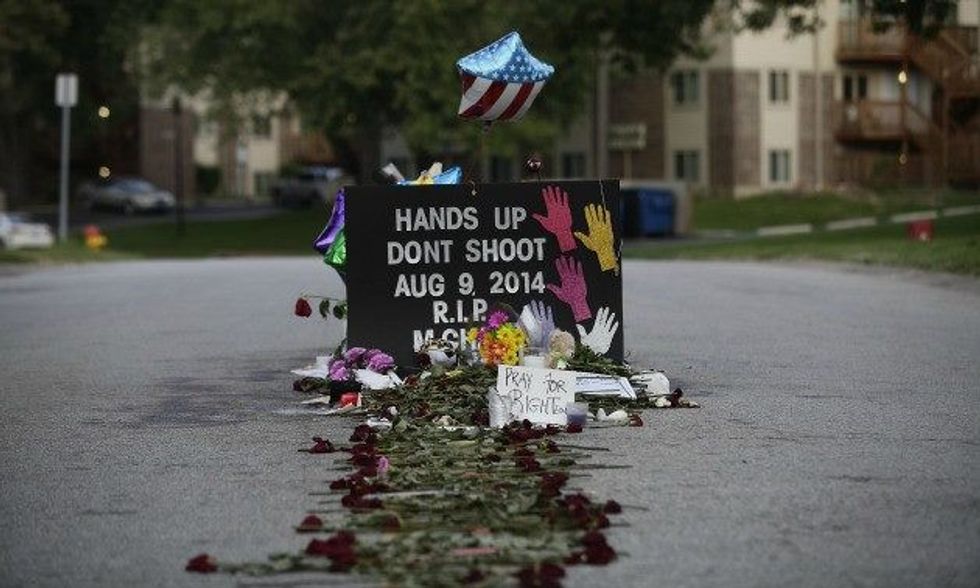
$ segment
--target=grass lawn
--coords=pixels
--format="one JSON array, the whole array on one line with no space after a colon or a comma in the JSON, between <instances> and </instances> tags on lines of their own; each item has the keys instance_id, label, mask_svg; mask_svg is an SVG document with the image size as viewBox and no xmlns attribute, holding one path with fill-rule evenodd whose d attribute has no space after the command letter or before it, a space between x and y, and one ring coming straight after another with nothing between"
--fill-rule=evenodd
<instances>
[{"instance_id":1,"label":"grass lawn","mask_svg":"<svg viewBox=\"0 0 980 588\"><path fill-rule=\"evenodd\" d=\"M722 259L787 260L800 259L838 261L855 263L891 265L980 276L980 214L935 220L935 236L931 243L913 242L906 237L904 225L898 224L835 232L823 232L781 237L752 238L738 241L705 243L695 241L653 242L633 241L624 246L624 256L630 258L655 259Z\"/></svg>"},{"instance_id":2,"label":"grass lawn","mask_svg":"<svg viewBox=\"0 0 980 588\"><path fill-rule=\"evenodd\" d=\"M327 222L328 214L320 210L289 211L272 217L244 220L188 222L184 236L178 239L173 222L167 221L157 224L129 227L106 231L109 242L108 248L100 252L89 251L83 245L80 237L75 237L66 244L57 246L49 250L0 251L0 262L51 263L64 263L149 258L186 258L247 255L282 255L315 254L311 247L312 241Z\"/></svg>"},{"instance_id":3,"label":"grass lawn","mask_svg":"<svg viewBox=\"0 0 980 588\"><path fill-rule=\"evenodd\" d=\"M894 191L877 194L848 197L829 192L813 194L799 194L776 192L741 200L701 198L695 201L693 218L695 230L749 230L765 226L805 223L823 224L832 221L850 218L889 215L894 213L968 204L980 204L980 192L946 191L934 194L922 191Z\"/></svg>"}]
</instances>

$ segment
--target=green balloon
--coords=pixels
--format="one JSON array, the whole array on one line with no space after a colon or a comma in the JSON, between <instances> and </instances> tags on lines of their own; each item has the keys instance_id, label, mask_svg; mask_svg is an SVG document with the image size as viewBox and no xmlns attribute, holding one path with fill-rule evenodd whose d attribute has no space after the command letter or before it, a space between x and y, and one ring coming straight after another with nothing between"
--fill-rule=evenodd
<instances>
[{"instance_id":1,"label":"green balloon","mask_svg":"<svg viewBox=\"0 0 980 588\"><path fill-rule=\"evenodd\" d=\"M341 230L337 235L335 239L324 255L324 263L337 268L345 268L347 255L345 231Z\"/></svg>"}]
</instances>

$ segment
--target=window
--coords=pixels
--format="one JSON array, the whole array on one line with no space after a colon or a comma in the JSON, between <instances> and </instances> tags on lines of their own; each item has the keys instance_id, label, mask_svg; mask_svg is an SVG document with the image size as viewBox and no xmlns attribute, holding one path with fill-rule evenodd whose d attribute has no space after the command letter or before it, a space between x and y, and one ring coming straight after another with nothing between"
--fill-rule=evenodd
<instances>
[{"instance_id":1,"label":"window","mask_svg":"<svg viewBox=\"0 0 980 588\"><path fill-rule=\"evenodd\" d=\"M586 163L585 154L580 152L563 153L561 163L561 177L566 178L581 178L586 176Z\"/></svg>"},{"instance_id":2,"label":"window","mask_svg":"<svg viewBox=\"0 0 980 588\"><path fill-rule=\"evenodd\" d=\"M270 186L274 179L275 174L271 172L256 172L253 174L254 192L254 196L268 196Z\"/></svg>"},{"instance_id":3,"label":"window","mask_svg":"<svg viewBox=\"0 0 980 588\"><path fill-rule=\"evenodd\" d=\"M843 97L845 101L863 100L867 99L867 76L863 74L858 75L846 75L843 79Z\"/></svg>"},{"instance_id":4,"label":"window","mask_svg":"<svg viewBox=\"0 0 980 588\"><path fill-rule=\"evenodd\" d=\"M690 182L698 182L700 179L700 171L699 152L695 150L674 151L674 179Z\"/></svg>"},{"instance_id":5,"label":"window","mask_svg":"<svg viewBox=\"0 0 980 588\"><path fill-rule=\"evenodd\" d=\"M790 150L769 150L769 179L771 183L787 183L791 181L790 162Z\"/></svg>"},{"instance_id":6,"label":"window","mask_svg":"<svg viewBox=\"0 0 980 588\"><path fill-rule=\"evenodd\" d=\"M674 72L671 76L671 84L673 96L673 101L675 105L694 105L698 103L699 99L699 78L697 70L682 70Z\"/></svg>"},{"instance_id":7,"label":"window","mask_svg":"<svg viewBox=\"0 0 980 588\"><path fill-rule=\"evenodd\" d=\"M789 72L785 70L771 70L769 73L769 99L770 103L788 103L790 94Z\"/></svg>"},{"instance_id":8,"label":"window","mask_svg":"<svg viewBox=\"0 0 980 588\"><path fill-rule=\"evenodd\" d=\"M493 156L490 160L490 182L508 182L514 180L512 162L509 158L497 156Z\"/></svg>"},{"instance_id":9,"label":"window","mask_svg":"<svg viewBox=\"0 0 980 588\"><path fill-rule=\"evenodd\" d=\"M252 132L253 136L261 138L270 138L272 130L271 127L271 117L267 115L254 115L252 118Z\"/></svg>"}]
</instances>

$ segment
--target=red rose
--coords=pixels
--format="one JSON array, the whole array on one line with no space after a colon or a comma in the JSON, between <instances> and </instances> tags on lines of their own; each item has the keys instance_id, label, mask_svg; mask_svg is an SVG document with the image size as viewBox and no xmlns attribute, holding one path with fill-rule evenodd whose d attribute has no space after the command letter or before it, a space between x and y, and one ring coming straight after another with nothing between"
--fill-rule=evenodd
<instances>
[{"instance_id":1,"label":"red rose","mask_svg":"<svg viewBox=\"0 0 980 588\"><path fill-rule=\"evenodd\" d=\"M585 548L584 558L586 563L594 565L606 565L616 558L616 552L609 546L604 535L597 531L590 531L584 535L581 541Z\"/></svg>"},{"instance_id":2,"label":"red rose","mask_svg":"<svg viewBox=\"0 0 980 588\"><path fill-rule=\"evenodd\" d=\"M306 549L306 555L329 558L332 562L330 570L339 572L348 571L357 561L356 554L353 547L356 541L355 536L347 531L340 531L326 540L312 539Z\"/></svg>"},{"instance_id":3,"label":"red rose","mask_svg":"<svg viewBox=\"0 0 980 588\"><path fill-rule=\"evenodd\" d=\"M567 433L581 433L583 429L582 425L579 423L572 423L567 425L566 430Z\"/></svg>"},{"instance_id":4,"label":"red rose","mask_svg":"<svg viewBox=\"0 0 980 588\"><path fill-rule=\"evenodd\" d=\"M381 525L382 529L387 532L393 532L398 531L401 527L401 522L396 515L389 515L383 519Z\"/></svg>"},{"instance_id":5,"label":"red rose","mask_svg":"<svg viewBox=\"0 0 980 588\"><path fill-rule=\"evenodd\" d=\"M298 298L296 302L294 311L295 315L305 318L311 316L312 312L312 308L306 299L302 298Z\"/></svg>"},{"instance_id":6,"label":"red rose","mask_svg":"<svg viewBox=\"0 0 980 588\"><path fill-rule=\"evenodd\" d=\"M216 562L211 556L205 553L203 553L190 559L184 569L189 572L202 573L212 573L218 570Z\"/></svg>"},{"instance_id":7,"label":"red rose","mask_svg":"<svg viewBox=\"0 0 980 588\"><path fill-rule=\"evenodd\" d=\"M464 584L473 584L481 582L485 577L484 573L477 569L471 569L467 575L462 578L461 582Z\"/></svg>"},{"instance_id":8,"label":"red rose","mask_svg":"<svg viewBox=\"0 0 980 588\"><path fill-rule=\"evenodd\" d=\"M314 515L309 515L304 518L296 530L301 533L308 532L313 532L322 530L323 526L323 521L318 517Z\"/></svg>"},{"instance_id":9,"label":"red rose","mask_svg":"<svg viewBox=\"0 0 980 588\"><path fill-rule=\"evenodd\" d=\"M334 447L330 441L317 436L312 438L315 444L309 450L310 453L330 453L336 451Z\"/></svg>"},{"instance_id":10,"label":"red rose","mask_svg":"<svg viewBox=\"0 0 980 588\"><path fill-rule=\"evenodd\" d=\"M622 507L617 501L613 500L608 500L604 506L603 511L607 514L618 514L622 512Z\"/></svg>"}]
</instances>

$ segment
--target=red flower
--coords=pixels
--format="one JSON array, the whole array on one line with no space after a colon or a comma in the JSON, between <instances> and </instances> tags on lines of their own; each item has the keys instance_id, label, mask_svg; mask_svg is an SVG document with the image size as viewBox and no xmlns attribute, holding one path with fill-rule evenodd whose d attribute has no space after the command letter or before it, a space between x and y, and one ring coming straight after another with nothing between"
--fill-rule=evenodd
<instances>
[{"instance_id":1,"label":"red flower","mask_svg":"<svg viewBox=\"0 0 980 588\"><path fill-rule=\"evenodd\" d=\"M544 441L544 448L547 453L559 453L560 450L557 444L549 439Z\"/></svg>"},{"instance_id":2,"label":"red flower","mask_svg":"<svg viewBox=\"0 0 980 588\"><path fill-rule=\"evenodd\" d=\"M387 532L393 532L398 531L401 527L401 521L397 516L392 514L393 515L389 515L382 520L381 525L382 529Z\"/></svg>"},{"instance_id":3,"label":"red flower","mask_svg":"<svg viewBox=\"0 0 980 588\"><path fill-rule=\"evenodd\" d=\"M531 457L523 457L516 460L516 464L518 468L525 472L537 472L541 470L541 465L538 461Z\"/></svg>"},{"instance_id":4,"label":"red flower","mask_svg":"<svg viewBox=\"0 0 980 588\"><path fill-rule=\"evenodd\" d=\"M616 552L609 546L604 535L597 531L590 531L583 536L582 543L585 547L584 559L586 563L594 565L606 565L616 558Z\"/></svg>"},{"instance_id":5,"label":"red flower","mask_svg":"<svg viewBox=\"0 0 980 588\"><path fill-rule=\"evenodd\" d=\"M306 299L302 298L298 298L295 304L294 312L296 316L304 317L305 318L311 316L312 312L312 308Z\"/></svg>"},{"instance_id":6,"label":"red flower","mask_svg":"<svg viewBox=\"0 0 980 588\"><path fill-rule=\"evenodd\" d=\"M566 496L559 501L560 505L565 507L569 512L584 511L592 504L588 497L580 493L577 493Z\"/></svg>"},{"instance_id":7,"label":"red flower","mask_svg":"<svg viewBox=\"0 0 980 588\"><path fill-rule=\"evenodd\" d=\"M471 424L478 426L489 426L489 412L485 409L479 409L470 414L470 418Z\"/></svg>"},{"instance_id":8,"label":"red flower","mask_svg":"<svg viewBox=\"0 0 980 588\"><path fill-rule=\"evenodd\" d=\"M357 557L353 547L356 542L355 536L347 531L340 531L326 540L313 539L306 548L306 554L310 556L325 557L331 559L330 571L339 572L346 572L357 563Z\"/></svg>"},{"instance_id":9,"label":"red flower","mask_svg":"<svg viewBox=\"0 0 980 588\"><path fill-rule=\"evenodd\" d=\"M520 588L560 588L561 584L561 580L565 575L564 569L559 565L551 563L541 563L523 568L515 574L519 581Z\"/></svg>"},{"instance_id":10,"label":"red flower","mask_svg":"<svg viewBox=\"0 0 980 588\"><path fill-rule=\"evenodd\" d=\"M352 493L343 497L341 502L343 506L353 509L377 509L382 507L382 503L380 499L374 498L365 498L359 493Z\"/></svg>"},{"instance_id":11,"label":"red flower","mask_svg":"<svg viewBox=\"0 0 980 588\"><path fill-rule=\"evenodd\" d=\"M567 425L566 430L567 433L581 433L583 429L582 425L579 423L572 423Z\"/></svg>"},{"instance_id":12,"label":"red flower","mask_svg":"<svg viewBox=\"0 0 980 588\"><path fill-rule=\"evenodd\" d=\"M349 440L352 442L368 442L372 443L377 440L373 430L368 424L361 424L355 428Z\"/></svg>"},{"instance_id":13,"label":"red flower","mask_svg":"<svg viewBox=\"0 0 980 588\"><path fill-rule=\"evenodd\" d=\"M318 517L314 515L309 515L304 518L296 530L301 533L308 532L313 532L321 530L323 527L323 521Z\"/></svg>"},{"instance_id":14,"label":"red flower","mask_svg":"<svg viewBox=\"0 0 980 588\"><path fill-rule=\"evenodd\" d=\"M540 487L540 491L543 496L550 497L557 496L560 492L561 487L566 483L569 478L564 472L546 472L541 475Z\"/></svg>"},{"instance_id":15,"label":"red flower","mask_svg":"<svg viewBox=\"0 0 980 588\"><path fill-rule=\"evenodd\" d=\"M312 438L315 444L309 450L309 452L318 454L323 453L330 453L336 451L336 450L330 441L317 436Z\"/></svg>"},{"instance_id":16,"label":"red flower","mask_svg":"<svg viewBox=\"0 0 980 588\"><path fill-rule=\"evenodd\" d=\"M474 568L465 576L460 580L464 584L473 584L481 582L485 578L485 574L479 570Z\"/></svg>"},{"instance_id":17,"label":"red flower","mask_svg":"<svg viewBox=\"0 0 980 588\"><path fill-rule=\"evenodd\" d=\"M373 454L360 453L356 454L353 454L349 460L354 465L360 467L371 467L376 466L377 460L377 456Z\"/></svg>"},{"instance_id":18,"label":"red flower","mask_svg":"<svg viewBox=\"0 0 980 588\"><path fill-rule=\"evenodd\" d=\"M216 562L211 556L205 553L202 553L190 559L184 569L189 572L202 573L212 573L218 570Z\"/></svg>"},{"instance_id":19,"label":"red flower","mask_svg":"<svg viewBox=\"0 0 980 588\"><path fill-rule=\"evenodd\" d=\"M618 514L622 512L622 507L617 501L613 500L608 500L604 506L603 511L608 514Z\"/></svg>"},{"instance_id":20,"label":"red flower","mask_svg":"<svg viewBox=\"0 0 980 588\"><path fill-rule=\"evenodd\" d=\"M514 456L518 458L525 457L534 457L534 452L525 447L522 447L514 451Z\"/></svg>"}]
</instances>

